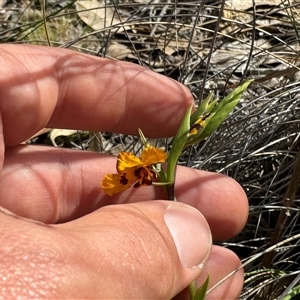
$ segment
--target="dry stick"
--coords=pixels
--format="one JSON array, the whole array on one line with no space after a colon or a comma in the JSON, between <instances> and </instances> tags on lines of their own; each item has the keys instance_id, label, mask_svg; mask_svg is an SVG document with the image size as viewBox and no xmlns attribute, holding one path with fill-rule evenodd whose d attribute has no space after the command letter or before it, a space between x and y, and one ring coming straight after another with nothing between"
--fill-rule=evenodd
<instances>
[{"instance_id":1,"label":"dry stick","mask_svg":"<svg viewBox=\"0 0 300 300\"><path fill-rule=\"evenodd\" d=\"M165 5L161 11L158 18L157 17L157 22L154 26L150 33L151 38L152 37L154 36L158 26L159 26L159 23L164 15L166 14L169 7L169 5ZM170 4L171 2L172 1L168 0L167 3Z\"/></svg>"},{"instance_id":2,"label":"dry stick","mask_svg":"<svg viewBox=\"0 0 300 300\"><path fill-rule=\"evenodd\" d=\"M145 66L144 65L142 61L139 56L135 46L127 31L124 27L125 22L122 21L122 18L118 9L117 8L118 3L115 2L115 0L112 0L113 5L115 9L114 12L114 14L116 14L120 21L121 26L124 30L124 34L126 38L127 38L131 45L138 61L141 66ZM107 39L106 45L108 45L109 41L109 39ZM109 36L111 30L108 30ZM105 3L105 7L107 5L106 1ZM106 10L105 8L105 12L106 14Z\"/></svg>"},{"instance_id":3,"label":"dry stick","mask_svg":"<svg viewBox=\"0 0 300 300\"><path fill-rule=\"evenodd\" d=\"M222 19L222 15L224 10L225 2L225 0L222 0L220 5L219 12L215 28L214 33L212 40L210 50L207 59L207 63L204 74L203 75L203 82L198 97L199 101L202 101L204 93L205 85L206 80L208 75L209 67L211 59L214 49L215 42L217 37L218 33L219 26Z\"/></svg>"},{"instance_id":4,"label":"dry stick","mask_svg":"<svg viewBox=\"0 0 300 300\"><path fill-rule=\"evenodd\" d=\"M207 291L206 295L207 295L219 286L236 273L240 270L244 268L251 263L256 260L260 257L267 253L273 252L280 247L291 242L300 238L300 234L298 234L296 235L291 237L272 246L268 248L262 252L254 255L247 260L247 261L224 277Z\"/></svg>"},{"instance_id":5,"label":"dry stick","mask_svg":"<svg viewBox=\"0 0 300 300\"><path fill-rule=\"evenodd\" d=\"M287 299L284 297L286 297L296 284L298 284L298 283L300 279L300 273L299 273L285 290L276 300L280 300Z\"/></svg>"},{"instance_id":6,"label":"dry stick","mask_svg":"<svg viewBox=\"0 0 300 300\"><path fill-rule=\"evenodd\" d=\"M188 54L190 50L192 41L194 36L198 21L200 16L200 12L202 4L198 4L199 8L197 11L197 14L195 18L194 25L192 25L192 30L190 36L189 42L187 48L185 52L185 55L184 60L182 64L182 70L184 70L186 66L188 58ZM183 76L182 78L183 73L180 74L179 82L183 83ZM208 64L206 68L206 69L208 73ZM213 48L213 44L212 42L211 48ZM200 100L202 99L200 98L199 98Z\"/></svg>"},{"instance_id":7,"label":"dry stick","mask_svg":"<svg viewBox=\"0 0 300 300\"><path fill-rule=\"evenodd\" d=\"M252 24L252 37L249 54L249 59L248 59L245 67L244 72L241 79L239 83L239 85L243 83L245 75L250 65L250 61L254 50L255 37L256 29L256 7L255 0L252 0L253 19Z\"/></svg>"},{"instance_id":8,"label":"dry stick","mask_svg":"<svg viewBox=\"0 0 300 300\"><path fill-rule=\"evenodd\" d=\"M51 46L51 42L49 36L47 27L47 23L46 8L46 0L43 0L41 1L42 11L44 23L44 27L47 41L49 46Z\"/></svg>"},{"instance_id":9,"label":"dry stick","mask_svg":"<svg viewBox=\"0 0 300 300\"><path fill-rule=\"evenodd\" d=\"M288 219L290 216L290 212L289 207L292 207L295 197L300 181L300 151L298 151L297 158L294 167L292 175L286 192L286 196L284 198L283 205L284 209L281 210L270 242L269 246L273 247L272 246L276 244L282 239L282 235ZM268 252L264 257L262 262L262 266L269 268L272 262L276 252Z\"/></svg>"}]
</instances>

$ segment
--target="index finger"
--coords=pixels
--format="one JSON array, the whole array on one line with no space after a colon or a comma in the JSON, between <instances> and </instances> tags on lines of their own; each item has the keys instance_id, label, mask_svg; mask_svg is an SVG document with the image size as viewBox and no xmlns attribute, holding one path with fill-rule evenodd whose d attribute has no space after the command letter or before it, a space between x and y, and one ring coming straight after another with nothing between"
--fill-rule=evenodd
<instances>
[{"instance_id":1,"label":"index finger","mask_svg":"<svg viewBox=\"0 0 300 300\"><path fill-rule=\"evenodd\" d=\"M126 134L137 134L137 128L141 128L147 136L152 137L170 136L175 133L186 110L193 102L192 94L181 84L138 65L91 56L65 49L25 45L0 45L0 107L2 118L3 133L6 145L15 145L29 138L42 128L49 127L118 132Z\"/></svg>"}]
</instances>

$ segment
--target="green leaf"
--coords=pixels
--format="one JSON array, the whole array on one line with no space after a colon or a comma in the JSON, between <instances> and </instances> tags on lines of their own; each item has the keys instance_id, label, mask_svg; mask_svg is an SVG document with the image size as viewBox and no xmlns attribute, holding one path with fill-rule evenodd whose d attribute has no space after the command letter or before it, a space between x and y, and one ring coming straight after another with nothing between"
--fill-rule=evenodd
<instances>
[{"instance_id":1,"label":"green leaf","mask_svg":"<svg viewBox=\"0 0 300 300\"><path fill-rule=\"evenodd\" d=\"M201 127L202 127L196 135L191 135L187 142L186 147L194 144L198 143L214 132L223 122L228 116L235 107L239 101L243 93L247 88L252 81L253 80L249 80L238 87L220 102L216 103L216 100L214 100L210 103L205 103L206 111L209 115L205 119ZM205 117L205 114L200 116L198 112L196 119L192 114L191 119L193 122L191 125L192 127L199 118ZM204 102L207 102L206 98Z\"/></svg>"},{"instance_id":2,"label":"green leaf","mask_svg":"<svg viewBox=\"0 0 300 300\"><path fill-rule=\"evenodd\" d=\"M172 147L169 153L168 159L167 174L167 181L170 182L174 183L175 181L175 175L177 163L179 157L187 142L188 136L189 136L190 124L190 120L192 107L190 107L187 111L183 119L175 137L174 138L172 145Z\"/></svg>"},{"instance_id":3,"label":"green leaf","mask_svg":"<svg viewBox=\"0 0 300 300\"><path fill-rule=\"evenodd\" d=\"M191 300L204 300L205 298L208 287L209 281L209 276L208 276L205 282L197 289L197 287L195 282L193 282L189 285L190 299Z\"/></svg>"},{"instance_id":4,"label":"green leaf","mask_svg":"<svg viewBox=\"0 0 300 300\"><path fill-rule=\"evenodd\" d=\"M194 124L198 119L202 117L206 114L210 112L214 105L217 101L219 99L212 101L213 94L211 92L201 103L198 107L196 111L192 114L190 120L190 124Z\"/></svg>"},{"instance_id":5,"label":"green leaf","mask_svg":"<svg viewBox=\"0 0 300 300\"><path fill-rule=\"evenodd\" d=\"M195 281L194 281L190 283L188 287L189 292L190 300L193 300L197 292L197 286Z\"/></svg>"},{"instance_id":6,"label":"green leaf","mask_svg":"<svg viewBox=\"0 0 300 300\"><path fill-rule=\"evenodd\" d=\"M222 107L222 109L212 114L206 121L206 125L205 126L199 135L198 134L197 140L201 141L202 140L213 133L223 122L227 118L230 113L235 107L239 101L239 99L235 99L235 101L233 101Z\"/></svg>"},{"instance_id":7,"label":"green leaf","mask_svg":"<svg viewBox=\"0 0 300 300\"><path fill-rule=\"evenodd\" d=\"M253 81L254 80L248 80L241 85L239 86L227 96L221 101L219 103L212 112L213 113L216 111L222 110L223 108L223 107L232 102L239 101L243 93Z\"/></svg>"},{"instance_id":8,"label":"green leaf","mask_svg":"<svg viewBox=\"0 0 300 300\"><path fill-rule=\"evenodd\" d=\"M209 275L206 280L203 284L204 285L200 286L196 293L196 294L193 300L204 300L206 295L207 290L209 282Z\"/></svg>"}]
</instances>

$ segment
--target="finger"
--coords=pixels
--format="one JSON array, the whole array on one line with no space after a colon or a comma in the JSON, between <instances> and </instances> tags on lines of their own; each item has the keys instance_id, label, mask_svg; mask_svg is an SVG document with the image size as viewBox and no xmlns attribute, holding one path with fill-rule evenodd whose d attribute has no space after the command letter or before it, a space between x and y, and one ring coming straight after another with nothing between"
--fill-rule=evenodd
<instances>
[{"instance_id":1,"label":"finger","mask_svg":"<svg viewBox=\"0 0 300 300\"><path fill-rule=\"evenodd\" d=\"M5 141L8 146L17 144L29 138L39 130L45 127L70 128L100 131L111 131L137 135L137 129L141 128L147 136L169 136L174 134L187 109L193 102L192 96L187 88L177 82L134 64L94 57L64 49L24 45L1 45L0 50L1 63L0 68L0 94L1 98L0 107Z\"/></svg>"},{"instance_id":2,"label":"finger","mask_svg":"<svg viewBox=\"0 0 300 300\"><path fill-rule=\"evenodd\" d=\"M228 249L218 246L214 246L214 249L212 250L208 263L207 261L205 272L203 272L198 280L198 284L202 283L204 278L206 279L207 275L211 274L211 278L209 286L209 289L216 285L218 286L210 292L207 297L207 300L220 299L238 299L243 287L244 279L244 274L243 269L239 269L241 265L240 260L235 253ZM224 278L230 273L234 273L228 279L219 285L217 285Z\"/></svg>"},{"instance_id":3,"label":"finger","mask_svg":"<svg viewBox=\"0 0 300 300\"><path fill-rule=\"evenodd\" d=\"M240 260L231 250L218 246L213 246L209 259L206 263L203 271L196 281L198 288L204 283L209 275L209 283L208 289L209 291L212 287L216 287L209 293L208 293L205 299L207 300L224 299L238 299L243 287L244 279L244 274L243 269L239 269L241 264ZM186 289L172 299L174 300L189 300L189 293L187 289ZM227 275L233 273L230 277L220 284L219 284Z\"/></svg>"},{"instance_id":4,"label":"finger","mask_svg":"<svg viewBox=\"0 0 300 300\"><path fill-rule=\"evenodd\" d=\"M144 201L154 199L164 199L165 195L163 189L159 187L151 187L132 188L113 197L104 195L100 187L100 182L106 174L115 172L116 158L95 153L46 147L24 145L7 149L4 167L0 179L0 205L21 216L49 223L65 222L85 215L102 206L112 204ZM242 188L233 180L223 175L186 168L178 167L176 183L176 194L179 201L190 204L202 212L209 222L214 239L224 239L234 236L243 228L248 216L248 201Z\"/></svg>"},{"instance_id":5,"label":"finger","mask_svg":"<svg viewBox=\"0 0 300 300\"><path fill-rule=\"evenodd\" d=\"M7 257L0 265L0 276L7 279L2 284L3 297L8 299L13 298L41 298L120 299L170 299L187 285L201 273L201 267L205 262L209 254L211 246L211 237L209 228L204 218L198 211L187 205L166 201L151 201L142 203L108 206L74 221L54 226L39 224L8 215L0 214L1 232L5 233L4 244L0 249L1 255Z\"/></svg>"},{"instance_id":6,"label":"finger","mask_svg":"<svg viewBox=\"0 0 300 300\"><path fill-rule=\"evenodd\" d=\"M177 187L176 192L179 200L199 209L207 219L211 229L214 239L219 241L226 240L235 236L240 232L247 222L249 208L247 196L241 186L234 180L221 174L206 172L200 172L199 170L191 169L189 170L185 169L185 171L178 173L178 176L176 180Z\"/></svg>"}]
</instances>

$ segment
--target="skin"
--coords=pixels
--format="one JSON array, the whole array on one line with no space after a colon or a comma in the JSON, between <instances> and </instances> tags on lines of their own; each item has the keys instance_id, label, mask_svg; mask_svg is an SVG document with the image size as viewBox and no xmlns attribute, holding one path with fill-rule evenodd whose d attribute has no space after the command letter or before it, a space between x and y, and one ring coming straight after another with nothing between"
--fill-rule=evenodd
<instances>
[{"instance_id":1,"label":"skin","mask_svg":"<svg viewBox=\"0 0 300 300\"><path fill-rule=\"evenodd\" d=\"M223 175L179 167L175 192L180 203L167 202L161 189L152 187L134 189L111 197L104 195L100 187L100 182L106 173L115 173L116 158L96 153L20 144L45 127L117 132L136 135L139 126L147 137L162 137L174 135L185 112L194 100L188 90L180 84L137 65L98 58L62 49L22 45L0 45L0 166L2 170L0 177L0 226L1 230L0 257L0 289L3 298L35 298L158 299L188 299L185 287L196 278L200 284L209 273L211 286L241 264L235 253L221 247L211 246L210 231L214 240L225 240L238 234L245 224L248 213L248 203L244 191L235 181ZM165 222L164 215L169 208L174 207L188 211L191 205L203 214L196 213L202 225L203 235L208 237L199 250L204 269L187 269L181 263L173 238ZM241 291L243 282L242 269L210 294L207 299L236 299Z\"/></svg>"}]
</instances>

